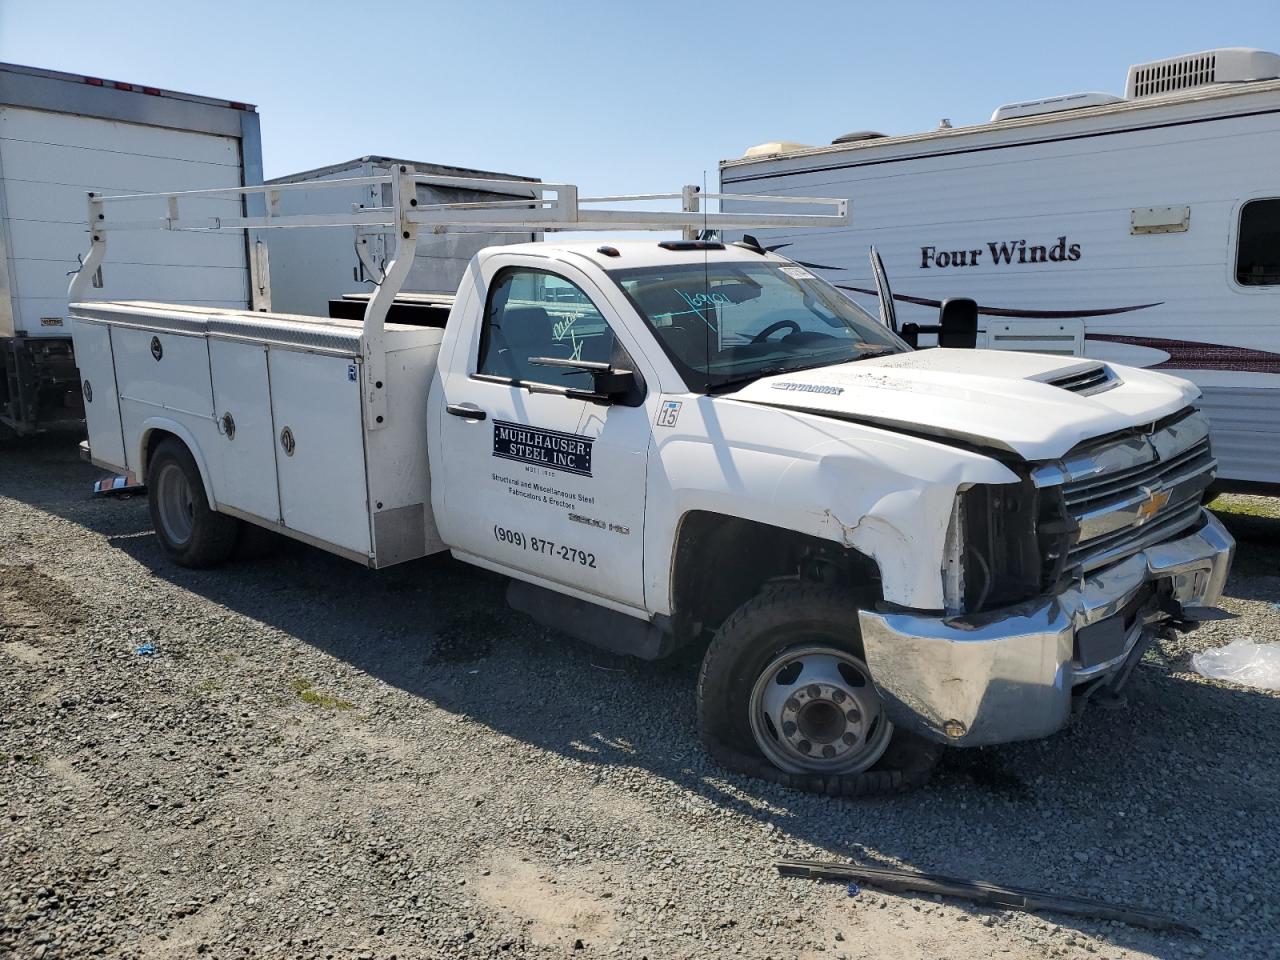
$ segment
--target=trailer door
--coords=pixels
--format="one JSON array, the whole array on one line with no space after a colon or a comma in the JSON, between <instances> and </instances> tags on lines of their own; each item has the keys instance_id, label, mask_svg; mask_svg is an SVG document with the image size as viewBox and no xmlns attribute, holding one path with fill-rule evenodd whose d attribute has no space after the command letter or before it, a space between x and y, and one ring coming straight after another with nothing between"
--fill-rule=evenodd
<instances>
[{"instance_id":1,"label":"trailer door","mask_svg":"<svg viewBox=\"0 0 1280 960\"><path fill-rule=\"evenodd\" d=\"M65 322L68 275L78 267L77 257L88 249L86 193L136 193L241 186L242 173L239 141L233 137L7 106L0 108L0 186L8 219L8 257L11 269L14 331L31 336L68 336ZM244 237L237 235L133 231L113 235L102 289L93 291L95 299L149 299L213 306L246 308L250 294ZM239 216L240 198L206 198L191 207L192 216ZM164 201L141 202L129 213L141 220L167 216Z\"/></svg>"}]
</instances>

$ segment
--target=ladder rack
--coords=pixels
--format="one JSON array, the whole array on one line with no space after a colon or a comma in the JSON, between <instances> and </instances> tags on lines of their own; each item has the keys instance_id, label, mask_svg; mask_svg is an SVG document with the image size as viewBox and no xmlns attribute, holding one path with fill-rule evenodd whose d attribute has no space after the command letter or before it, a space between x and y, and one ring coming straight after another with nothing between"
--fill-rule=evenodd
<instances>
[{"instance_id":1,"label":"ladder rack","mask_svg":"<svg viewBox=\"0 0 1280 960\"><path fill-rule=\"evenodd\" d=\"M680 193L580 197L576 185L417 174L412 166L402 165L389 175L161 193L114 195L88 194L89 251L68 287L70 303L83 301L105 259L108 235L113 231L162 230L222 233L248 230L351 227L361 230L381 227L395 232L395 252L365 310L361 338L363 356L366 426L379 430L386 416L384 327L386 317L414 262L419 233L490 232L505 228L524 231L620 231L683 230L687 239L701 230L841 227L848 224L848 201L844 198L702 194L696 186L685 186ZM316 214L279 214L281 194L291 190L317 190L389 183L392 204ZM230 217L194 217L184 215L184 201L217 197L260 198L265 198L265 214ZM421 204L417 189L420 185L491 191L500 188L533 194L529 198ZM820 213L732 213L704 211L703 203L710 201L819 207ZM147 219L115 218L107 213L132 204L164 202L166 216ZM601 204L632 205L680 200L681 211L637 209L633 206L601 208Z\"/></svg>"}]
</instances>

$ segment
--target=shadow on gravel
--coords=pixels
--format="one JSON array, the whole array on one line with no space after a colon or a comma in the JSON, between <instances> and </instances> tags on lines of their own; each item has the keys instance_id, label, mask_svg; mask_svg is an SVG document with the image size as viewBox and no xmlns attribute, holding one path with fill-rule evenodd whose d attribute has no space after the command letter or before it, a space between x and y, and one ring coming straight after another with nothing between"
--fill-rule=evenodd
<instances>
[{"instance_id":1,"label":"shadow on gravel","mask_svg":"<svg viewBox=\"0 0 1280 960\"><path fill-rule=\"evenodd\" d=\"M0 497L9 497L108 536L150 533L151 527L144 497L119 498L93 496L92 484L110 473L79 459L78 446L83 434L68 431L31 437L0 440ZM123 503L136 509L119 509Z\"/></svg>"},{"instance_id":2,"label":"shadow on gravel","mask_svg":"<svg viewBox=\"0 0 1280 960\"><path fill-rule=\"evenodd\" d=\"M1271 760L1280 723L1280 699L1178 679L1150 666L1137 671L1126 708L1091 710L1074 727L1046 741L948 753L929 788L906 796L855 802L812 797L725 773L711 765L696 741L692 704L697 665L693 656L655 665L612 656L551 633L504 607L504 579L444 558L423 560L376 573L288 541L271 554L211 572L186 572L167 563L153 537L116 537L111 543L164 578L240 613L287 632L385 682L525 743L600 767L641 768L721 807L758 820L839 857L899 861L918 869L1167 909L1197 926L1244 921L1239 905L1270 899L1269 865L1248 862L1264 848L1245 841L1200 844L1204 816L1263 826L1280 802ZM1151 934L1050 915L1053 922L1101 937L1122 948L1155 951ZM770 858L762 853L759 870L772 874ZM1254 742L1267 730L1267 746Z\"/></svg>"},{"instance_id":3,"label":"shadow on gravel","mask_svg":"<svg viewBox=\"0 0 1280 960\"><path fill-rule=\"evenodd\" d=\"M1228 592L1239 585L1242 578L1263 576L1280 577L1280 498L1256 498L1265 503L1274 503L1275 515L1269 516L1256 513L1239 512L1220 500L1213 504L1212 510L1236 539L1238 547L1233 563L1233 581L1228 587ZM1280 600L1280 595L1274 595L1258 599Z\"/></svg>"},{"instance_id":4,"label":"shadow on gravel","mask_svg":"<svg viewBox=\"0 0 1280 960\"><path fill-rule=\"evenodd\" d=\"M0 450L0 493L83 524L160 577L241 614L279 629L399 689L527 744L604 769L642 769L720 807L774 826L786 837L813 845L836 857L899 861L921 870L1162 908L1224 940L1250 930L1250 912L1275 899L1268 845L1254 841L1271 828L1280 799L1274 761L1280 742L1280 698L1183 679L1145 665L1136 672L1126 708L1093 709L1069 729L1049 740L948 754L928 789L882 800L848 801L805 795L723 772L711 765L695 739L693 709L696 662L691 656L656 665L614 657L549 633L504 605L504 579L441 557L376 572L286 540L219 570L194 572L171 565L150 533L145 502L90 501L87 485L98 473L58 450L49 471L33 461ZM1194 941L1051 915L1052 922L1099 936L1120 948L1179 954ZM759 871L772 877L772 860L762 842Z\"/></svg>"}]
</instances>

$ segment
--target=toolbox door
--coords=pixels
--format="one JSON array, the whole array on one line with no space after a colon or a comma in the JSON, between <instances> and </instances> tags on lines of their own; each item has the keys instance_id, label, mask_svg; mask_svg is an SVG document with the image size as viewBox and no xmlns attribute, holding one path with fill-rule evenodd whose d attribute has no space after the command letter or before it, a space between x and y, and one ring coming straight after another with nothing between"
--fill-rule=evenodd
<instances>
[{"instance_id":1,"label":"toolbox door","mask_svg":"<svg viewBox=\"0 0 1280 960\"><path fill-rule=\"evenodd\" d=\"M266 346L259 344L211 339L209 343L210 363L214 400L214 416L219 436L217 453L210 451L207 460L213 476L214 493L219 506L227 506L272 522L280 520L279 495L277 482L275 431L273 427Z\"/></svg>"},{"instance_id":2,"label":"toolbox door","mask_svg":"<svg viewBox=\"0 0 1280 960\"><path fill-rule=\"evenodd\" d=\"M359 362L353 358L274 348L267 352L281 515L285 527L368 559L371 547L361 400Z\"/></svg>"},{"instance_id":3,"label":"toolbox door","mask_svg":"<svg viewBox=\"0 0 1280 960\"><path fill-rule=\"evenodd\" d=\"M126 463L112 348L110 327L75 319L73 323L73 342L85 403L85 416L91 454L95 462L125 469Z\"/></svg>"}]
</instances>

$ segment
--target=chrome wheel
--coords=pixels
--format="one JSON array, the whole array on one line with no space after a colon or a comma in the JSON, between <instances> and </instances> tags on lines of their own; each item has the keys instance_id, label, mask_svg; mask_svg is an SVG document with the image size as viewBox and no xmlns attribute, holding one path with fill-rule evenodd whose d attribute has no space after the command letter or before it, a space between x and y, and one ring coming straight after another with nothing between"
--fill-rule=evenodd
<instances>
[{"instance_id":1,"label":"chrome wheel","mask_svg":"<svg viewBox=\"0 0 1280 960\"><path fill-rule=\"evenodd\" d=\"M155 480L158 514L165 538L175 547L185 546L191 538L194 526L194 496L191 485L182 467L177 463L171 461L163 463Z\"/></svg>"},{"instance_id":2,"label":"chrome wheel","mask_svg":"<svg viewBox=\"0 0 1280 960\"><path fill-rule=\"evenodd\" d=\"M894 730L884 711L865 664L855 656L832 647L815 645L795 648L780 655L766 666L753 687L749 706L751 731L761 752L782 771L803 774L847 774L865 771L884 754Z\"/></svg>"}]
</instances>

